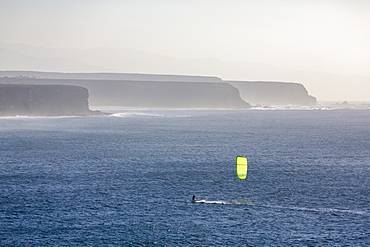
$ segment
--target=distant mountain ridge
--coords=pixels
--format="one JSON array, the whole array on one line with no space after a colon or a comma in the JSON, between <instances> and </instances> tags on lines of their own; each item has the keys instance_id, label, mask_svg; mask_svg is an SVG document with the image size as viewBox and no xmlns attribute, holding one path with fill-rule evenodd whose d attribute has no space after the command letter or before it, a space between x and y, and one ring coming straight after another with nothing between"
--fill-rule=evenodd
<instances>
[{"instance_id":1,"label":"distant mountain ridge","mask_svg":"<svg viewBox=\"0 0 370 247\"><path fill-rule=\"evenodd\" d=\"M50 57L38 57L27 55L11 50L0 48L0 68L8 70L13 70L16 68L22 70L35 70L58 71L64 72L95 71L101 71L112 70L104 67L96 66L66 58Z\"/></svg>"}]
</instances>

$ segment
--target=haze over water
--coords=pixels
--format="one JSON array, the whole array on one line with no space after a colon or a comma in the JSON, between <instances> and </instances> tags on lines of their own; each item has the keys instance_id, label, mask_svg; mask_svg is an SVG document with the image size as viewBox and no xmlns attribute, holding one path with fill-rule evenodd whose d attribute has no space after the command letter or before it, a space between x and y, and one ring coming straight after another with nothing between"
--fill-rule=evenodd
<instances>
[{"instance_id":1,"label":"haze over water","mask_svg":"<svg viewBox=\"0 0 370 247\"><path fill-rule=\"evenodd\" d=\"M311 94L320 100L353 101L370 101L370 49L368 45L370 41L370 5L368 1L334 1L330 0L318 1L295 1L291 0L245 1L238 0L224 1L217 0L185 1L169 1L165 0L151 1L68 1L0 1L0 13L2 20L0 26L0 70L30 70L76 72L91 71L97 72L108 71L134 73L177 74L216 76L226 80L238 80L285 81L303 83Z\"/></svg>"}]
</instances>

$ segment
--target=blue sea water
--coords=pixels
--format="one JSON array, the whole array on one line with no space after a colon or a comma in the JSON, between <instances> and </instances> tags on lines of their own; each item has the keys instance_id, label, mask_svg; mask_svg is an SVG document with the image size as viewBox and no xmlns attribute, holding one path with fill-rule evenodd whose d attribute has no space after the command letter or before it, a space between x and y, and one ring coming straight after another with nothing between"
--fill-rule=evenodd
<instances>
[{"instance_id":1,"label":"blue sea water","mask_svg":"<svg viewBox=\"0 0 370 247\"><path fill-rule=\"evenodd\" d=\"M268 111L248 110L120 110L112 116L37 118L0 118L0 246L370 246L370 110L305 110ZM236 179L234 162L237 155L247 155L249 164L247 180ZM190 203L193 193L203 203Z\"/></svg>"}]
</instances>

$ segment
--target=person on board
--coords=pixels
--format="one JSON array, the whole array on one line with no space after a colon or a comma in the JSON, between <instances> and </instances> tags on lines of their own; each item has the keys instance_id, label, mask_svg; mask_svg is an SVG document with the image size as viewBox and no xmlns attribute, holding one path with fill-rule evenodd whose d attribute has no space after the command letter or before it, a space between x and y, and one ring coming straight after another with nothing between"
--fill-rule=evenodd
<instances>
[{"instance_id":1,"label":"person on board","mask_svg":"<svg viewBox=\"0 0 370 247\"><path fill-rule=\"evenodd\" d=\"M195 200L196 196L194 194L192 197L192 202L193 202L197 201Z\"/></svg>"}]
</instances>

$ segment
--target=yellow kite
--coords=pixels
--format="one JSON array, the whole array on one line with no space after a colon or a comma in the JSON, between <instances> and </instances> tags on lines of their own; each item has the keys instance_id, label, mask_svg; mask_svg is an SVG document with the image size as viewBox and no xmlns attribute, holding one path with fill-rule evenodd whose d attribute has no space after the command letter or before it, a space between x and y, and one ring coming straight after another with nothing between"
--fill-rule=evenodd
<instances>
[{"instance_id":1,"label":"yellow kite","mask_svg":"<svg viewBox=\"0 0 370 247\"><path fill-rule=\"evenodd\" d=\"M238 178L242 180L242 179L246 179L247 173L248 164L247 163L247 158L244 156L237 156L236 159L236 173Z\"/></svg>"}]
</instances>

